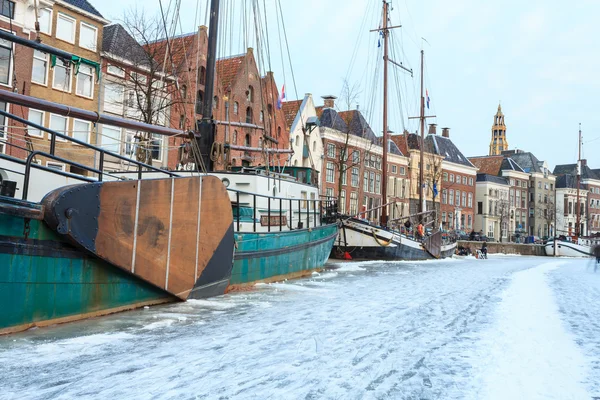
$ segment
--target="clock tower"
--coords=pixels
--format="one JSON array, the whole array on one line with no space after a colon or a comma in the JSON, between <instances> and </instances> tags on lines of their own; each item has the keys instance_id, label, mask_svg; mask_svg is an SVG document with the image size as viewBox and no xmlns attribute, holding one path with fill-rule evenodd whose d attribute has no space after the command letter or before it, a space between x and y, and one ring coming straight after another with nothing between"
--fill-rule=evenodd
<instances>
[{"instance_id":1,"label":"clock tower","mask_svg":"<svg viewBox=\"0 0 600 400\"><path fill-rule=\"evenodd\" d=\"M492 136L489 149L489 155L501 155L502 151L508 150L508 143L506 137L506 127L503 114L501 109L501 105L499 104L497 113L494 117L494 124L492 128Z\"/></svg>"}]
</instances>

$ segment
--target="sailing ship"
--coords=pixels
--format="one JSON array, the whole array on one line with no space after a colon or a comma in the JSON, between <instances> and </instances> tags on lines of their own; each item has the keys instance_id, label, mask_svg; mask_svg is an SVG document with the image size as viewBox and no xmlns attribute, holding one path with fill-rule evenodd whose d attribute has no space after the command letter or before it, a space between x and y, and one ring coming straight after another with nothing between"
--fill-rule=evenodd
<instances>
[{"instance_id":1,"label":"sailing ship","mask_svg":"<svg viewBox=\"0 0 600 400\"><path fill-rule=\"evenodd\" d=\"M387 168L383 167L382 172L382 205L376 208L381 210L380 224L375 224L359 217L365 213L376 209L364 210L359 215L349 216L343 215L339 216L342 226L331 255L337 258L345 258L379 260L421 260L451 257L455 252L457 242L448 242L439 228L427 235L424 228L422 237L410 236L406 233L391 228L392 224L399 225L396 221L389 221L387 215L387 207L394 203L388 202L387 189ZM387 166L387 155L389 150L388 127L388 100L387 89L389 56L388 51L388 43L390 31L393 27L389 27L389 1L383 0L382 28L374 30L379 32L383 39L383 135L382 139L383 153L383 165ZM419 213L399 219L403 221L409 219L420 222L423 226L429 226L435 224L435 210L426 210L424 194L424 184L423 168L420 168L419 186L420 190ZM421 136L421 143L424 143L425 101L423 94L423 51L421 51L421 102L420 106ZM420 165L425 165L423 157L423 146L420 146ZM405 69L401 64L393 62L399 67Z\"/></svg>"},{"instance_id":2,"label":"sailing ship","mask_svg":"<svg viewBox=\"0 0 600 400\"><path fill-rule=\"evenodd\" d=\"M578 140L578 160L576 166L576 201L574 210L576 214L576 219L574 235L571 235L571 232L564 232L568 235L561 235L553 238L546 242L544 246L546 256L588 257L594 257L594 247L600 246L600 237L586 237L582 236L582 231L581 216L583 212L581 209L582 204L580 199L582 167L583 167L581 158L582 136L581 128L580 126ZM565 175L567 186L569 175Z\"/></svg>"},{"instance_id":3,"label":"sailing ship","mask_svg":"<svg viewBox=\"0 0 600 400\"><path fill-rule=\"evenodd\" d=\"M269 282L308 275L324 266L338 231L337 224L321 217L331 209L330 203L319 198L314 171L298 168L242 168L236 171L214 171L211 158L216 120L212 118L211 102L206 100L202 119L190 136L195 152L195 166L208 165L208 171L178 172L164 170L87 143L4 111L0 115L49 135L50 144L48 152L23 148L28 154L26 161L0 153L1 194L0 199L0 281L0 334L111 313L147 305L215 296L260 282ZM83 110L0 89L0 101L93 122L169 136L182 135L183 131ZM220 1L212 0L211 5L205 98L212 100ZM98 165L93 167L56 155L56 140L75 143L97 155ZM86 62L80 56L1 31L0 37L68 61ZM79 175L37 164L35 159L40 157L77 167L88 175ZM135 170L135 174L106 172L104 163L108 158L124 160ZM258 150L241 146L247 153Z\"/></svg>"}]
</instances>

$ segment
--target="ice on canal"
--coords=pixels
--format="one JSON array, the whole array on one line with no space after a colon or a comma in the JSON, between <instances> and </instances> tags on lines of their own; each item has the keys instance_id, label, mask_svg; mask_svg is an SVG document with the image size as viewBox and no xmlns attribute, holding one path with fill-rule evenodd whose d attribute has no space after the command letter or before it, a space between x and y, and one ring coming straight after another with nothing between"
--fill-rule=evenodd
<instances>
[{"instance_id":1,"label":"ice on canal","mask_svg":"<svg viewBox=\"0 0 600 400\"><path fill-rule=\"evenodd\" d=\"M329 265L335 268L306 279L256 287L256 291L149 309L0 337L0 399L98 398L129 399L518 399L600 399L600 272L594 273L590 260L497 256L484 261L471 259L422 262L357 262Z\"/></svg>"}]
</instances>

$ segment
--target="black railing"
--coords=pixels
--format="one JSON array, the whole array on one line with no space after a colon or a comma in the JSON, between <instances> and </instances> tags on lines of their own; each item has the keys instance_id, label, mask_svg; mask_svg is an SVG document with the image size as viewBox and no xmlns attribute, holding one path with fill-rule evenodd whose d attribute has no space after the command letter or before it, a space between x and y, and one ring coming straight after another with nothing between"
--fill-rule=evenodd
<instances>
[{"instance_id":1,"label":"black railing","mask_svg":"<svg viewBox=\"0 0 600 400\"><path fill-rule=\"evenodd\" d=\"M287 226L290 230L315 228L328 223L327 213L336 208L335 199L329 198L324 200L314 199L295 199L278 197L230 189L226 189L235 195L234 206L235 208L233 217L237 232L240 231L241 223L251 223L248 221L242 221L241 208L245 205L252 208L252 232L257 232L257 225L266 226L267 232L272 232L271 227L279 225L279 231L283 231L283 225ZM257 198L261 198L266 199L266 204L263 203L263 207L266 208L266 215L259 215L260 219L256 218L259 211L257 207ZM240 203L240 196L251 196L248 202ZM272 202L279 205L278 210L273 210L271 206ZM289 205L289 209L284 211L283 209L284 201ZM266 217L266 225L262 221L262 217ZM284 222L284 218L289 216L289 220ZM279 217L275 221L271 217ZM311 213L313 217L311 225ZM294 214L298 215L294 219ZM307 214L305 219L303 214Z\"/></svg>"},{"instance_id":2,"label":"black railing","mask_svg":"<svg viewBox=\"0 0 600 400\"><path fill-rule=\"evenodd\" d=\"M24 148L13 144L3 140L8 146L13 146L30 152L25 162L25 170L23 194L23 200L27 200L29 182L33 158L37 155L52 159L97 174L97 180L92 178L35 164L32 165L37 169L39 169L59 175L73 178L89 182L102 181L104 176L109 176L118 180L122 179L104 171L104 164L107 155L114 158L124 161L137 167L138 179L142 179L143 168L151 172L158 172L173 177L181 176L179 174L143 163L102 148L68 136L4 111L0 110L0 115L41 131L47 132L50 136L50 152L37 151ZM98 168L88 166L62 157L56 156L56 141L57 137L63 139L67 142L74 143L99 153L98 161Z\"/></svg>"}]
</instances>

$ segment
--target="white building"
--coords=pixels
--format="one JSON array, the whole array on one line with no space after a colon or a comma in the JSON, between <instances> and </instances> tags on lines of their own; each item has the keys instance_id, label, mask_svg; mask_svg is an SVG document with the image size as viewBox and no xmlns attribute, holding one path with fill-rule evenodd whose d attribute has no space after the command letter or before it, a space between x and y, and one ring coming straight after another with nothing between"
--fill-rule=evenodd
<instances>
[{"instance_id":1,"label":"white building","mask_svg":"<svg viewBox=\"0 0 600 400\"><path fill-rule=\"evenodd\" d=\"M495 241L506 241L508 238L508 225L510 212L509 195L509 191L510 187L509 182L506 178L488 174L477 174L476 185L476 202L475 207L474 230L477 232L482 232L489 238Z\"/></svg>"}]
</instances>

